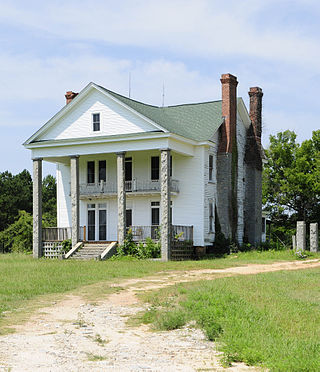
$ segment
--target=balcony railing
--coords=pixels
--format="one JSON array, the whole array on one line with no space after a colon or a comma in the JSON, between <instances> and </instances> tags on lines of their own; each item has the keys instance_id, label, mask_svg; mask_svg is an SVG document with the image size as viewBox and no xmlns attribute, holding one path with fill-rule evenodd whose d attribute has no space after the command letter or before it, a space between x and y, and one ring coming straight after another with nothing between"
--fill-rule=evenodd
<instances>
[{"instance_id":1,"label":"balcony railing","mask_svg":"<svg viewBox=\"0 0 320 372\"><path fill-rule=\"evenodd\" d=\"M84 184L80 184L80 195L84 196L86 195L113 194L117 194L117 186L116 182L106 182L102 181L98 183ZM152 180L140 180L134 179L131 181L125 181L125 191L128 192L153 193L155 192L157 193L161 191L161 185L159 180L154 181ZM171 179L170 182L170 191L177 193L179 192L179 181Z\"/></svg>"}]
</instances>

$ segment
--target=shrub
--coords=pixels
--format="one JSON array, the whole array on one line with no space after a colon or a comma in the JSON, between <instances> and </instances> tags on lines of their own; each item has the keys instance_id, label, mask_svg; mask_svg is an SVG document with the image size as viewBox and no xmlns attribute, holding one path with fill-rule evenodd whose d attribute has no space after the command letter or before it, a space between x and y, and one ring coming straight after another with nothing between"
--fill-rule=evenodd
<instances>
[{"instance_id":1,"label":"shrub","mask_svg":"<svg viewBox=\"0 0 320 372\"><path fill-rule=\"evenodd\" d=\"M27 253L32 251L33 220L31 214L27 213L28 212L21 210L23 211L19 211L18 219L6 229L0 233L0 243L2 243L5 250L15 252L23 252Z\"/></svg>"},{"instance_id":2,"label":"shrub","mask_svg":"<svg viewBox=\"0 0 320 372\"><path fill-rule=\"evenodd\" d=\"M71 250L72 246L72 242L71 239L67 239L67 240L62 241L62 251L66 253L67 252L70 250Z\"/></svg>"},{"instance_id":3,"label":"shrub","mask_svg":"<svg viewBox=\"0 0 320 372\"><path fill-rule=\"evenodd\" d=\"M149 236L145 242L141 242L137 243L133 241L132 231L130 228L127 233L126 238L123 245L117 247L117 253L116 257L133 257L141 259L156 258L160 257L161 248L160 247L160 242L154 242Z\"/></svg>"}]
</instances>

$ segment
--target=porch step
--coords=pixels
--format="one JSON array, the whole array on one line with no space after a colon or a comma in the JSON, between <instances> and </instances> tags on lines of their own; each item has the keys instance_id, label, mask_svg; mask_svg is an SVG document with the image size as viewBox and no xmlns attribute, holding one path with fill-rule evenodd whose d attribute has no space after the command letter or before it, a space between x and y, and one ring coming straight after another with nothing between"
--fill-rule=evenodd
<instances>
[{"instance_id":1,"label":"porch step","mask_svg":"<svg viewBox=\"0 0 320 372\"><path fill-rule=\"evenodd\" d=\"M85 260L95 259L99 259L101 258L101 254L113 243L105 242L107 243L84 243L82 247L71 256L70 259Z\"/></svg>"}]
</instances>

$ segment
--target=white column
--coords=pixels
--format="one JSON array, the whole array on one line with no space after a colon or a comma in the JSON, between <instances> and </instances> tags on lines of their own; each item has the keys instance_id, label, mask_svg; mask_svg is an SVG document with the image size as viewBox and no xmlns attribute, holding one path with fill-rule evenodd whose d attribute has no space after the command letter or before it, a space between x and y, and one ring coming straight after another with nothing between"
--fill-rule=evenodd
<instances>
[{"instance_id":1,"label":"white column","mask_svg":"<svg viewBox=\"0 0 320 372\"><path fill-rule=\"evenodd\" d=\"M80 231L79 222L79 155L75 155L70 157L71 175L71 204L72 226L72 247L78 243L79 239L79 229Z\"/></svg>"},{"instance_id":2,"label":"white column","mask_svg":"<svg viewBox=\"0 0 320 372\"><path fill-rule=\"evenodd\" d=\"M160 177L161 183L161 201L160 205L161 211L161 255L162 261L166 261L170 260L171 254L171 232L170 209L170 177L169 173L170 161L170 149L162 149L161 152L161 173Z\"/></svg>"},{"instance_id":3,"label":"white column","mask_svg":"<svg viewBox=\"0 0 320 372\"><path fill-rule=\"evenodd\" d=\"M124 242L126 234L126 203L125 180L125 152L116 153L117 157L117 189L118 211L118 242L121 246Z\"/></svg>"},{"instance_id":4,"label":"white column","mask_svg":"<svg viewBox=\"0 0 320 372\"><path fill-rule=\"evenodd\" d=\"M42 158L34 158L33 161L33 257L38 258L42 257L43 253L42 244Z\"/></svg>"}]
</instances>

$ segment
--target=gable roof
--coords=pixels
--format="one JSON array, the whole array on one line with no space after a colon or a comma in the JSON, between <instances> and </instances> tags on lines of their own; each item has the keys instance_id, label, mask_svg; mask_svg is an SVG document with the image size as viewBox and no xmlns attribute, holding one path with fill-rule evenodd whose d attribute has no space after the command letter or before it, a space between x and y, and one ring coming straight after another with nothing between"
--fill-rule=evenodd
<instances>
[{"instance_id":1,"label":"gable roof","mask_svg":"<svg viewBox=\"0 0 320 372\"><path fill-rule=\"evenodd\" d=\"M161 107L151 105L143 103L121 95L96 84L91 82L67 105L65 106L25 142L25 145L37 140L38 137L55 123L60 118L71 109L92 89L96 89L117 101L124 106L140 115L154 125L156 131L161 131L168 132L182 136L188 139L194 140L199 142L211 140L213 136L223 122L222 113L222 100ZM244 124L251 121L241 97L236 101L245 108L239 111L241 117L245 116Z\"/></svg>"},{"instance_id":2,"label":"gable roof","mask_svg":"<svg viewBox=\"0 0 320 372\"><path fill-rule=\"evenodd\" d=\"M174 133L193 140L200 141L205 141L210 139L222 123L222 100L200 103L184 104L180 105L161 107L150 105L137 101L131 99L109 90L103 87L99 86L103 90L126 105L138 112L172 133Z\"/></svg>"}]
</instances>

